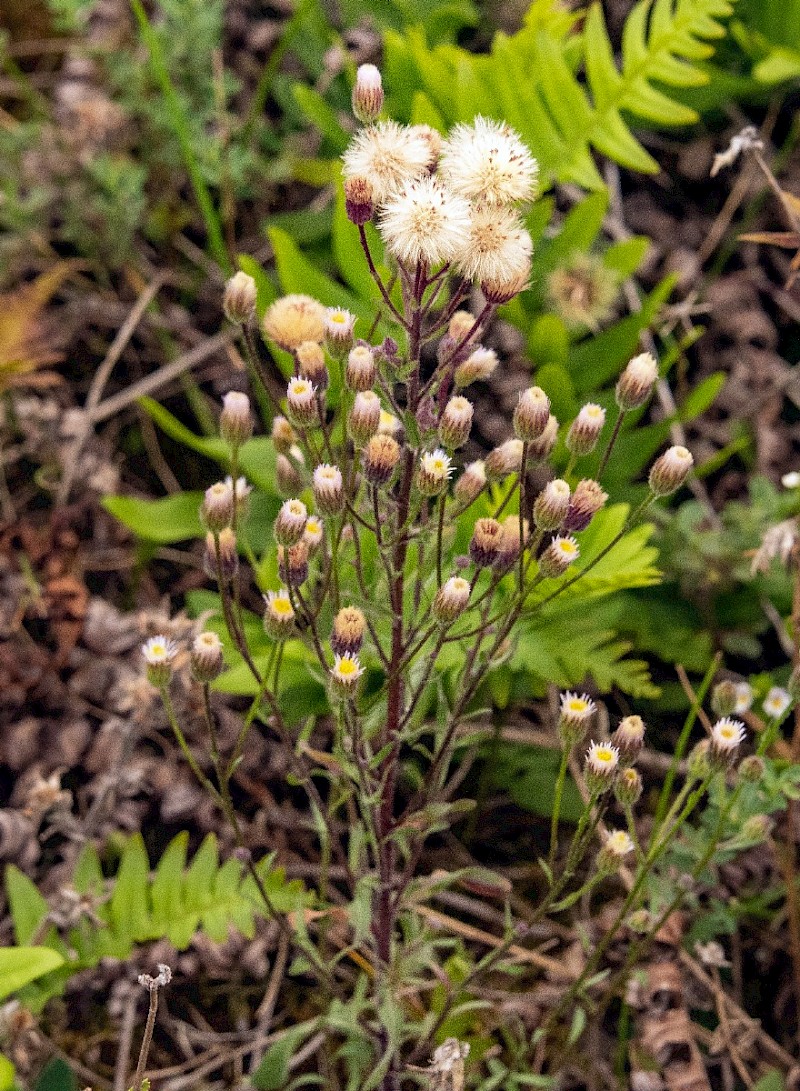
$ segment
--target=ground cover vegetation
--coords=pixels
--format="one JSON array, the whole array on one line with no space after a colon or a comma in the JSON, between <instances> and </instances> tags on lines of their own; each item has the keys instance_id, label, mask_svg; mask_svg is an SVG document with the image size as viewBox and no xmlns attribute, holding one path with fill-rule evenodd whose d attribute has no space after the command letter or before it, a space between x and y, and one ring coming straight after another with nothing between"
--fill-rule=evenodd
<instances>
[{"instance_id":1,"label":"ground cover vegetation","mask_svg":"<svg viewBox=\"0 0 800 1091\"><path fill-rule=\"evenodd\" d=\"M795 148L800 4L745 0L500 4L475 0L299 0L272 4L184 0L11 0L0 18L0 392L2 399L0 853L5 867L0 958L0 1083L5 1088L257 1087L408 1088L793 1088L797 1080L800 959L797 848L800 787L800 485L796 387L800 174Z\"/></svg>"}]
</instances>

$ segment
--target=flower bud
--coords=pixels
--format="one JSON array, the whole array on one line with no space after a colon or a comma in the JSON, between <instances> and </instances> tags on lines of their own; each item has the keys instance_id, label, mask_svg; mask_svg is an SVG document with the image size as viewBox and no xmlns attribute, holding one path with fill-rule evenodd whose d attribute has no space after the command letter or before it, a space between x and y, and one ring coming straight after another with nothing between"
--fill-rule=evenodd
<instances>
[{"instance_id":1,"label":"flower bud","mask_svg":"<svg viewBox=\"0 0 800 1091\"><path fill-rule=\"evenodd\" d=\"M781 719L790 707L792 703L792 698L789 692L781 687L773 686L768 692L763 703L763 711L768 718L777 719Z\"/></svg>"},{"instance_id":2,"label":"flower bud","mask_svg":"<svg viewBox=\"0 0 800 1091\"><path fill-rule=\"evenodd\" d=\"M527 519L520 520L519 515L510 515L503 520L502 525L501 554L497 561L497 565L507 565L513 563L519 556L521 542L524 549L529 539L529 524Z\"/></svg>"},{"instance_id":3,"label":"flower bud","mask_svg":"<svg viewBox=\"0 0 800 1091\"><path fill-rule=\"evenodd\" d=\"M763 779L766 768L763 758L757 755L747 755L741 762L738 768L738 772L739 776L743 781L751 783L758 783Z\"/></svg>"},{"instance_id":4,"label":"flower bud","mask_svg":"<svg viewBox=\"0 0 800 1091\"><path fill-rule=\"evenodd\" d=\"M654 497L665 497L675 492L686 480L693 466L693 458L690 452L683 446L673 446L660 456L652 466L649 477L649 485Z\"/></svg>"},{"instance_id":5,"label":"flower bud","mask_svg":"<svg viewBox=\"0 0 800 1091\"><path fill-rule=\"evenodd\" d=\"M498 481L512 473L519 472L522 468L523 442L518 439L510 439L492 450L488 455L485 461L485 470L489 481Z\"/></svg>"},{"instance_id":6,"label":"flower bud","mask_svg":"<svg viewBox=\"0 0 800 1091\"><path fill-rule=\"evenodd\" d=\"M238 557L236 536L232 528L226 527L216 536L210 532L206 535L206 546L204 560L204 568L209 577L225 584L232 582L238 571Z\"/></svg>"},{"instance_id":7,"label":"flower bud","mask_svg":"<svg viewBox=\"0 0 800 1091\"><path fill-rule=\"evenodd\" d=\"M558 421L554 416L550 415L544 430L539 438L528 442L528 456L531 462L543 462L548 460L555 446L558 436Z\"/></svg>"},{"instance_id":8,"label":"flower bud","mask_svg":"<svg viewBox=\"0 0 800 1091\"><path fill-rule=\"evenodd\" d=\"M601 873L612 874L618 870L623 860L634 851L634 844L628 833L622 830L617 830L609 833L607 838L600 850L597 857L597 868Z\"/></svg>"},{"instance_id":9,"label":"flower bud","mask_svg":"<svg viewBox=\"0 0 800 1091\"><path fill-rule=\"evenodd\" d=\"M215 680L221 673L224 668L224 663L222 643L218 635L211 631L204 631L197 635L192 644L190 659L190 667L192 675L196 681L202 684L207 684Z\"/></svg>"},{"instance_id":10,"label":"flower bud","mask_svg":"<svg viewBox=\"0 0 800 1091\"><path fill-rule=\"evenodd\" d=\"M481 280L481 289L488 303L498 306L506 304L529 287L532 264L530 256L526 256L523 260L521 268L515 271L510 271L507 275Z\"/></svg>"},{"instance_id":11,"label":"flower bud","mask_svg":"<svg viewBox=\"0 0 800 1091\"><path fill-rule=\"evenodd\" d=\"M461 576L452 576L439 589L435 598L433 606L433 613L436 620L445 625L453 622L463 613L467 606L471 592L471 584Z\"/></svg>"},{"instance_id":12,"label":"flower bud","mask_svg":"<svg viewBox=\"0 0 800 1091\"><path fill-rule=\"evenodd\" d=\"M250 500L250 496L253 490L247 482L246 478L242 476L238 477L235 483L230 475L226 476L224 484L230 488L233 494L234 507L237 519L241 520L245 518L249 510Z\"/></svg>"},{"instance_id":13,"label":"flower bud","mask_svg":"<svg viewBox=\"0 0 800 1091\"><path fill-rule=\"evenodd\" d=\"M307 521L305 530L303 536L303 540L308 547L310 554L313 554L322 541L324 531L322 521L312 514ZM351 529L349 526L345 526L342 533L341 540L346 541L345 532Z\"/></svg>"},{"instance_id":14,"label":"flower bud","mask_svg":"<svg viewBox=\"0 0 800 1091\"><path fill-rule=\"evenodd\" d=\"M438 420L436 401L430 396L425 396L420 399L415 415L415 419L421 435L426 435L437 428Z\"/></svg>"},{"instance_id":15,"label":"flower bud","mask_svg":"<svg viewBox=\"0 0 800 1091\"><path fill-rule=\"evenodd\" d=\"M572 563L576 561L580 555L577 542L573 537L560 535L554 537L540 556L538 560L540 574L546 578L556 578L564 574Z\"/></svg>"},{"instance_id":16,"label":"flower bud","mask_svg":"<svg viewBox=\"0 0 800 1091\"><path fill-rule=\"evenodd\" d=\"M548 424L550 417L550 400L546 393L538 386L533 386L521 392L518 403L514 411L513 420L514 431L517 438L526 442L536 441L542 436Z\"/></svg>"},{"instance_id":17,"label":"flower bud","mask_svg":"<svg viewBox=\"0 0 800 1091\"><path fill-rule=\"evenodd\" d=\"M361 226L370 221L374 213L375 208L372 185L368 179L362 176L351 176L345 180L344 186L346 215L349 221L357 226Z\"/></svg>"},{"instance_id":18,"label":"flower bud","mask_svg":"<svg viewBox=\"0 0 800 1091\"><path fill-rule=\"evenodd\" d=\"M308 514L306 506L300 499L292 498L285 501L280 509L274 525L275 538L279 544L289 547L301 540L305 529Z\"/></svg>"},{"instance_id":19,"label":"flower bud","mask_svg":"<svg viewBox=\"0 0 800 1091\"><path fill-rule=\"evenodd\" d=\"M618 801L625 806L632 806L636 804L641 796L643 788L640 774L634 767L628 766L621 770L615 782L614 789L615 795Z\"/></svg>"},{"instance_id":20,"label":"flower bud","mask_svg":"<svg viewBox=\"0 0 800 1091\"><path fill-rule=\"evenodd\" d=\"M309 379L301 377L293 377L287 385L287 415L292 425L303 430L320 424L318 403L316 397L316 388Z\"/></svg>"},{"instance_id":21,"label":"flower bud","mask_svg":"<svg viewBox=\"0 0 800 1091\"><path fill-rule=\"evenodd\" d=\"M737 684L730 679L724 679L713 687L711 695L711 708L718 717L724 717L729 716L736 711L737 699Z\"/></svg>"},{"instance_id":22,"label":"flower bud","mask_svg":"<svg viewBox=\"0 0 800 1091\"><path fill-rule=\"evenodd\" d=\"M565 530L572 532L579 532L585 530L598 510L603 506L608 496L597 482L591 479L583 479L576 485L571 498L567 514L563 525Z\"/></svg>"},{"instance_id":23,"label":"flower bud","mask_svg":"<svg viewBox=\"0 0 800 1091\"><path fill-rule=\"evenodd\" d=\"M295 613L287 590L283 589L278 591L268 591L264 597L265 603L265 611L263 621L265 630L271 638L280 641L285 640L294 634Z\"/></svg>"},{"instance_id":24,"label":"flower bud","mask_svg":"<svg viewBox=\"0 0 800 1091\"><path fill-rule=\"evenodd\" d=\"M217 533L232 523L234 514L234 495L232 486L227 482L217 482L206 490L200 511L201 520L208 530Z\"/></svg>"},{"instance_id":25,"label":"flower bud","mask_svg":"<svg viewBox=\"0 0 800 1091\"><path fill-rule=\"evenodd\" d=\"M656 360L651 354L646 352L635 357L629 362L618 380L615 393L617 405L624 411L630 411L641 407L649 399L658 376L658 366Z\"/></svg>"},{"instance_id":26,"label":"flower bud","mask_svg":"<svg viewBox=\"0 0 800 1091\"><path fill-rule=\"evenodd\" d=\"M237 325L244 325L249 323L253 318L255 314L257 295L256 283L253 277L242 271L239 271L226 281L223 297L223 310L228 320Z\"/></svg>"},{"instance_id":27,"label":"flower bud","mask_svg":"<svg viewBox=\"0 0 800 1091\"><path fill-rule=\"evenodd\" d=\"M619 752L615 746L609 743L593 741L587 751L584 772L587 786L591 794L595 796L604 793L612 787L615 780L619 765Z\"/></svg>"},{"instance_id":28,"label":"flower bud","mask_svg":"<svg viewBox=\"0 0 800 1091\"><path fill-rule=\"evenodd\" d=\"M344 607L338 611L334 619L330 641L331 647L334 653L341 656L345 655L356 656L362 647L366 628L366 621L362 611L354 607Z\"/></svg>"},{"instance_id":29,"label":"flower bud","mask_svg":"<svg viewBox=\"0 0 800 1091\"><path fill-rule=\"evenodd\" d=\"M598 405L590 403L583 406L569 428L565 441L568 450L578 456L583 456L592 452L596 445L605 422L606 411Z\"/></svg>"},{"instance_id":30,"label":"flower bud","mask_svg":"<svg viewBox=\"0 0 800 1091\"><path fill-rule=\"evenodd\" d=\"M488 380L495 371L499 362L496 353L491 349L480 346L472 351L465 361L457 366L454 375L454 382L457 389L462 389L475 382Z\"/></svg>"},{"instance_id":31,"label":"flower bud","mask_svg":"<svg viewBox=\"0 0 800 1091\"><path fill-rule=\"evenodd\" d=\"M316 508L321 514L329 516L339 514L344 510L345 500L342 474L338 466L327 464L321 464L315 468L312 477L312 486Z\"/></svg>"},{"instance_id":32,"label":"flower bud","mask_svg":"<svg viewBox=\"0 0 800 1091\"><path fill-rule=\"evenodd\" d=\"M451 317L448 324L448 334L454 344L458 344L466 338L473 341L478 331L474 329L476 321L475 317L468 311L458 310Z\"/></svg>"},{"instance_id":33,"label":"flower bud","mask_svg":"<svg viewBox=\"0 0 800 1091\"><path fill-rule=\"evenodd\" d=\"M352 107L354 116L363 124L371 124L379 118L383 106L384 95L380 70L373 64L363 64L358 67L356 80L352 93Z\"/></svg>"},{"instance_id":34,"label":"flower bud","mask_svg":"<svg viewBox=\"0 0 800 1091\"><path fill-rule=\"evenodd\" d=\"M326 343L332 356L341 359L348 353L353 344L353 332L356 319L354 315L345 309L339 308L327 308L324 325Z\"/></svg>"},{"instance_id":35,"label":"flower bud","mask_svg":"<svg viewBox=\"0 0 800 1091\"><path fill-rule=\"evenodd\" d=\"M303 481L297 468L284 454L278 454L276 461L276 477L279 490L283 495L291 496L301 491L303 487Z\"/></svg>"},{"instance_id":36,"label":"flower bud","mask_svg":"<svg viewBox=\"0 0 800 1091\"><path fill-rule=\"evenodd\" d=\"M727 717L718 720L713 726L711 731L709 756L714 765L725 767L731 765L745 737L745 730L743 722Z\"/></svg>"},{"instance_id":37,"label":"flower bud","mask_svg":"<svg viewBox=\"0 0 800 1091\"><path fill-rule=\"evenodd\" d=\"M774 827L774 823L771 817L765 814L752 815L743 822L741 829L741 833L742 839L749 842L762 843L770 836Z\"/></svg>"},{"instance_id":38,"label":"flower bud","mask_svg":"<svg viewBox=\"0 0 800 1091\"><path fill-rule=\"evenodd\" d=\"M622 719L612 736L612 742L619 750L621 762L626 765L631 764L637 759L644 745L645 725L641 717L637 715L631 715Z\"/></svg>"},{"instance_id":39,"label":"flower bud","mask_svg":"<svg viewBox=\"0 0 800 1091\"><path fill-rule=\"evenodd\" d=\"M359 681L364 672L357 656L345 654L346 655L335 655L335 661L333 666L330 670L331 687L334 695L346 698L352 698L356 695Z\"/></svg>"},{"instance_id":40,"label":"flower bud","mask_svg":"<svg viewBox=\"0 0 800 1091\"><path fill-rule=\"evenodd\" d=\"M314 341L301 342L295 351L298 366L301 376L310 381L319 390L327 388L329 376L324 352L320 344Z\"/></svg>"},{"instance_id":41,"label":"flower bud","mask_svg":"<svg viewBox=\"0 0 800 1091\"><path fill-rule=\"evenodd\" d=\"M447 403L440 419L438 429L439 438L443 445L452 450L463 446L469 438L474 412L472 403L462 396L453 396Z\"/></svg>"},{"instance_id":42,"label":"flower bud","mask_svg":"<svg viewBox=\"0 0 800 1091\"><path fill-rule=\"evenodd\" d=\"M378 430L380 425L381 405L378 396L371 390L356 393L353 405L348 416L348 432L356 446L363 447L367 442Z\"/></svg>"},{"instance_id":43,"label":"flower bud","mask_svg":"<svg viewBox=\"0 0 800 1091\"><path fill-rule=\"evenodd\" d=\"M439 495L446 490L452 469L452 462L448 455L441 449L422 453L416 476L417 489L425 496L434 497Z\"/></svg>"},{"instance_id":44,"label":"flower bud","mask_svg":"<svg viewBox=\"0 0 800 1091\"><path fill-rule=\"evenodd\" d=\"M503 531L500 523L492 518L481 518L476 521L469 547L470 557L477 568L488 567L494 564L500 558L502 551Z\"/></svg>"},{"instance_id":45,"label":"flower bud","mask_svg":"<svg viewBox=\"0 0 800 1091\"><path fill-rule=\"evenodd\" d=\"M149 683L162 690L169 685L173 672L173 665L178 649L174 641L163 635L158 635L148 639L141 649L146 665L146 673Z\"/></svg>"},{"instance_id":46,"label":"flower bud","mask_svg":"<svg viewBox=\"0 0 800 1091\"><path fill-rule=\"evenodd\" d=\"M710 752L710 744L708 739L703 739L693 748L688 757L687 762L687 768L689 776L693 779L698 780L704 779L710 774L711 766L709 758Z\"/></svg>"},{"instance_id":47,"label":"flower bud","mask_svg":"<svg viewBox=\"0 0 800 1091\"><path fill-rule=\"evenodd\" d=\"M287 454L291 448L297 441L297 435L291 425L285 417L281 415L276 415L272 421L271 437L277 452Z\"/></svg>"},{"instance_id":48,"label":"flower bud","mask_svg":"<svg viewBox=\"0 0 800 1091\"><path fill-rule=\"evenodd\" d=\"M345 380L348 388L356 392L361 392L369 390L373 387L377 376L377 368L373 352L367 345L357 345L349 351L345 374Z\"/></svg>"},{"instance_id":49,"label":"flower bud","mask_svg":"<svg viewBox=\"0 0 800 1091\"><path fill-rule=\"evenodd\" d=\"M736 682L736 704L733 710L735 714L740 715L750 710L754 697L754 692L751 686L746 681Z\"/></svg>"},{"instance_id":50,"label":"flower bud","mask_svg":"<svg viewBox=\"0 0 800 1091\"><path fill-rule=\"evenodd\" d=\"M596 706L593 700L586 694L579 694L568 691L560 695L560 713L558 725L558 733L565 749L570 750L583 741L596 711Z\"/></svg>"},{"instance_id":51,"label":"flower bud","mask_svg":"<svg viewBox=\"0 0 800 1091\"><path fill-rule=\"evenodd\" d=\"M253 423L250 407L250 401L246 394L237 391L233 391L222 397L223 407L220 418L220 435L233 448L238 448L251 437L253 430Z\"/></svg>"},{"instance_id":52,"label":"flower bud","mask_svg":"<svg viewBox=\"0 0 800 1091\"><path fill-rule=\"evenodd\" d=\"M308 577L309 567L309 546L303 538L291 547L278 546L278 563L280 579L290 587L297 587L303 584Z\"/></svg>"},{"instance_id":53,"label":"flower bud","mask_svg":"<svg viewBox=\"0 0 800 1091\"><path fill-rule=\"evenodd\" d=\"M560 528L567 514L571 493L569 486L565 480L555 479L548 482L536 498L533 508L533 517L536 527L543 531L552 531Z\"/></svg>"},{"instance_id":54,"label":"flower bud","mask_svg":"<svg viewBox=\"0 0 800 1091\"><path fill-rule=\"evenodd\" d=\"M486 483L485 463L481 460L477 460L468 465L457 480L454 487L455 498L462 510L469 506L480 494Z\"/></svg>"},{"instance_id":55,"label":"flower bud","mask_svg":"<svg viewBox=\"0 0 800 1091\"><path fill-rule=\"evenodd\" d=\"M380 433L371 437L367 442L363 452L362 461L365 476L370 483L376 485L385 485L391 480L400 457L400 448L396 440L391 436Z\"/></svg>"}]
</instances>

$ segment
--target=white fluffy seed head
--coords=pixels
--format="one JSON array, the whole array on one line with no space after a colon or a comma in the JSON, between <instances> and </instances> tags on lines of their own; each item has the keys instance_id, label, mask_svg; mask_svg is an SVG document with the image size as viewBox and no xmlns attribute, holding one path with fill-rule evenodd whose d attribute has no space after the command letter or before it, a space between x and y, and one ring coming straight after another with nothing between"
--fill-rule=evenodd
<instances>
[{"instance_id":1,"label":"white fluffy seed head","mask_svg":"<svg viewBox=\"0 0 800 1091\"><path fill-rule=\"evenodd\" d=\"M478 116L471 124L460 124L454 127L442 147L438 169L454 191L469 200L478 200L495 207L531 199L535 194L538 177L538 164L517 133L507 124Z\"/></svg>"},{"instance_id":2,"label":"white fluffy seed head","mask_svg":"<svg viewBox=\"0 0 800 1091\"><path fill-rule=\"evenodd\" d=\"M379 220L379 230L389 251L404 263L414 265L423 262L429 266L437 266L449 261L462 251L466 243L470 224L470 207L465 200L449 191L435 178L426 176L410 182L388 198Z\"/></svg>"},{"instance_id":3,"label":"white fluffy seed head","mask_svg":"<svg viewBox=\"0 0 800 1091\"><path fill-rule=\"evenodd\" d=\"M362 130L355 136L343 156L345 178L363 177L370 180L374 204L381 205L408 182L421 177L425 174L431 161L431 148L429 143L420 133L391 121L384 121Z\"/></svg>"},{"instance_id":4,"label":"white fluffy seed head","mask_svg":"<svg viewBox=\"0 0 800 1091\"><path fill-rule=\"evenodd\" d=\"M506 284L517 279L524 280L529 276L532 245L531 237L515 213L510 209L488 205L481 205L473 210L469 223L465 244L453 261L466 279L491 284Z\"/></svg>"}]
</instances>

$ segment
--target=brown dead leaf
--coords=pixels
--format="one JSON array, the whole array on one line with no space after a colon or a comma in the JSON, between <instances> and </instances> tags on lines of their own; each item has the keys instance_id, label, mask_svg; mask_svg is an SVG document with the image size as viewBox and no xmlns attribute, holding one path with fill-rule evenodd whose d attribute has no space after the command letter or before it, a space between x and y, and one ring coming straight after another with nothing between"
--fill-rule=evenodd
<instances>
[{"instance_id":1,"label":"brown dead leaf","mask_svg":"<svg viewBox=\"0 0 800 1091\"><path fill-rule=\"evenodd\" d=\"M74 269L74 263L60 262L35 280L14 291L0 295L0 391L28 382L28 376L45 365L58 362L63 356L58 349L52 325L48 322L45 313L47 305L58 288ZM41 384L41 373L37 378Z\"/></svg>"}]
</instances>

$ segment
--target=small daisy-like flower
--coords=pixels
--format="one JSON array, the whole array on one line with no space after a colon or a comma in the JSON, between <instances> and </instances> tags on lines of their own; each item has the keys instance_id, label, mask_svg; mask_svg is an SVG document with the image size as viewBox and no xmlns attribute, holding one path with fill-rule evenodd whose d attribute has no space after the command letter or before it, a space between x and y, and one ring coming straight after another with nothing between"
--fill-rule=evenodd
<instances>
[{"instance_id":1,"label":"small daisy-like flower","mask_svg":"<svg viewBox=\"0 0 800 1091\"><path fill-rule=\"evenodd\" d=\"M534 522L538 529L545 531L557 530L562 524L566 516L569 506L571 491L567 482L561 479L554 479L547 483L536 498L533 508L533 514Z\"/></svg>"},{"instance_id":2,"label":"small daisy-like flower","mask_svg":"<svg viewBox=\"0 0 800 1091\"><path fill-rule=\"evenodd\" d=\"M622 860L634 851L634 844L628 833L623 830L617 830L609 833L598 855L597 862L599 871L610 873L617 870Z\"/></svg>"},{"instance_id":3,"label":"small daisy-like flower","mask_svg":"<svg viewBox=\"0 0 800 1091\"><path fill-rule=\"evenodd\" d=\"M353 343L353 334L356 318L350 311L340 308L327 308L325 315L324 325L326 341L332 353L339 356L349 351Z\"/></svg>"},{"instance_id":4,"label":"small daisy-like flower","mask_svg":"<svg viewBox=\"0 0 800 1091\"><path fill-rule=\"evenodd\" d=\"M363 643L366 627L366 621L363 613L359 608L347 606L339 610L334 619L330 641L331 647L335 654L355 656L360 650Z\"/></svg>"},{"instance_id":5,"label":"small daisy-like flower","mask_svg":"<svg viewBox=\"0 0 800 1091\"><path fill-rule=\"evenodd\" d=\"M617 404L623 411L629 411L641 407L648 400L658 377L658 364L652 354L646 352L636 356L628 363L617 382L615 394Z\"/></svg>"},{"instance_id":6,"label":"small daisy-like flower","mask_svg":"<svg viewBox=\"0 0 800 1091\"><path fill-rule=\"evenodd\" d=\"M268 591L264 597L265 601L264 627L269 636L277 640L282 640L291 635L294 629L295 612L291 603L288 590L282 589L277 591Z\"/></svg>"},{"instance_id":7,"label":"small daisy-like flower","mask_svg":"<svg viewBox=\"0 0 800 1091\"><path fill-rule=\"evenodd\" d=\"M190 666L193 677L202 684L211 683L222 671L224 666L222 642L217 634L211 631L204 631L197 635L192 644L190 659Z\"/></svg>"},{"instance_id":8,"label":"small daisy-like flower","mask_svg":"<svg viewBox=\"0 0 800 1091\"><path fill-rule=\"evenodd\" d=\"M250 405L250 400L246 394L236 391L231 391L222 398L223 406L220 418L220 435L232 447L238 447L251 437L253 430L253 422Z\"/></svg>"},{"instance_id":9,"label":"small daisy-like flower","mask_svg":"<svg viewBox=\"0 0 800 1091\"><path fill-rule=\"evenodd\" d=\"M460 447L468 440L472 424L474 409L472 403L466 398L460 395L456 395L448 400L439 422L438 431L440 439L444 446L454 450Z\"/></svg>"},{"instance_id":10,"label":"small daisy-like flower","mask_svg":"<svg viewBox=\"0 0 800 1091\"><path fill-rule=\"evenodd\" d=\"M423 177L410 183L387 200L379 220L379 230L389 251L402 262L414 266L421 262L429 266L438 266L453 259L464 248L470 224L470 208L466 201L448 191L434 177Z\"/></svg>"},{"instance_id":11,"label":"small daisy-like flower","mask_svg":"<svg viewBox=\"0 0 800 1091\"><path fill-rule=\"evenodd\" d=\"M393 436L397 436L401 429L401 423L397 416L382 408L379 415L378 428L378 433Z\"/></svg>"},{"instance_id":12,"label":"small daisy-like flower","mask_svg":"<svg viewBox=\"0 0 800 1091\"><path fill-rule=\"evenodd\" d=\"M462 614L468 603L471 592L471 584L461 576L453 576L446 581L438 591L433 606L433 612L436 619L443 624L450 624Z\"/></svg>"},{"instance_id":13,"label":"small daisy-like flower","mask_svg":"<svg viewBox=\"0 0 800 1091\"><path fill-rule=\"evenodd\" d=\"M466 280L476 280L481 284L503 284L516 277L528 278L532 245L530 236L514 212L507 209L488 206L481 206L472 211L464 245L454 259L455 264Z\"/></svg>"},{"instance_id":14,"label":"small daisy-like flower","mask_svg":"<svg viewBox=\"0 0 800 1091\"><path fill-rule=\"evenodd\" d=\"M534 386L525 390L520 394L518 404L514 411L513 420L516 437L527 442L536 441L541 437L547 426L550 416L550 399L540 387Z\"/></svg>"},{"instance_id":15,"label":"small daisy-like flower","mask_svg":"<svg viewBox=\"0 0 800 1091\"><path fill-rule=\"evenodd\" d=\"M710 754L728 765L745 739L745 728L742 722L727 716L718 720L712 727L710 742Z\"/></svg>"},{"instance_id":16,"label":"small daisy-like flower","mask_svg":"<svg viewBox=\"0 0 800 1091\"><path fill-rule=\"evenodd\" d=\"M321 543L323 536L323 525L320 519L313 515L310 515L307 521L305 530L303 536L303 540L308 547L310 552L313 552Z\"/></svg>"},{"instance_id":17,"label":"small daisy-like flower","mask_svg":"<svg viewBox=\"0 0 800 1091\"><path fill-rule=\"evenodd\" d=\"M470 124L460 124L455 126L442 146L438 168L454 191L469 200L481 201L495 207L528 200L534 196L538 177L538 164L519 136L508 124L479 116Z\"/></svg>"},{"instance_id":18,"label":"small daisy-like flower","mask_svg":"<svg viewBox=\"0 0 800 1091\"><path fill-rule=\"evenodd\" d=\"M583 739L596 710L596 706L593 700L587 695L568 691L560 695L560 713L558 727L559 734L565 747L570 748L580 743Z\"/></svg>"},{"instance_id":19,"label":"small daisy-like flower","mask_svg":"<svg viewBox=\"0 0 800 1091\"><path fill-rule=\"evenodd\" d=\"M743 681L735 684L736 696L736 700L733 712L740 715L750 710L752 706L754 697L754 692L749 683Z\"/></svg>"},{"instance_id":20,"label":"small daisy-like flower","mask_svg":"<svg viewBox=\"0 0 800 1091\"><path fill-rule=\"evenodd\" d=\"M765 698L763 704L763 709L768 717L776 719L781 718L789 708L792 702L791 696L787 690L781 687L775 686L770 689Z\"/></svg>"},{"instance_id":21,"label":"small daisy-like flower","mask_svg":"<svg viewBox=\"0 0 800 1091\"><path fill-rule=\"evenodd\" d=\"M343 696L353 697L359 681L364 671L357 656L348 654L340 655L336 654L333 666L330 670L330 677L334 691Z\"/></svg>"},{"instance_id":22,"label":"small daisy-like flower","mask_svg":"<svg viewBox=\"0 0 800 1091\"><path fill-rule=\"evenodd\" d=\"M316 300L309 296L300 294L290 294L276 300L266 311L263 321L263 327L265 334L282 348L288 351L295 349L305 341L323 342L325 332L325 308Z\"/></svg>"},{"instance_id":23,"label":"small daisy-like flower","mask_svg":"<svg viewBox=\"0 0 800 1091\"><path fill-rule=\"evenodd\" d=\"M568 450L575 455L581 456L591 453L595 447L605 422L606 412L600 405L589 403L582 407L569 429L565 441Z\"/></svg>"},{"instance_id":24,"label":"small daisy-like flower","mask_svg":"<svg viewBox=\"0 0 800 1091\"><path fill-rule=\"evenodd\" d=\"M570 566L579 558L580 553L577 541L571 536L556 535L539 557L539 573L546 578L556 578L564 574Z\"/></svg>"},{"instance_id":25,"label":"small daisy-like flower","mask_svg":"<svg viewBox=\"0 0 800 1091\"><path fill-rule=\"evenodd\" d=\"M301 377L295 377L289 380L287 387L287 413L292 424L299 428L307 428L319 423L319 413L316 400L316 387L309 379Z\"/></svg>"},{"instance_id":26,"label":"small daisy-like flower","mask_svg":"<svg viewBox=\"0 0 800 1091\"><path fill-rule=\"evenodd\" d=\"M619 766L620 756L618 748L610 743L593 741L588 748L586 755L585 773L588 787L592 793L597 794L611 787Z\"/></svg>"},{"instance_id":27,"label":"small daisy-like flower","mask_svg":"<svg viewBox=\"0 0 800 1091\"><path fill-rule=\"evenodd\" d=\"M693 455L684 447L679 445L671 447L655 461L651 469L649 477L649 483L652 493L657 497L665 497L675 492L686 480L694 464Z\"/></svg>"},{"instance_id":28,"label":"small daisy-like flower","mask_svg":"<svg viewBox=\"0 0 800 1091\"><path fill-rule=\"evenodd\" d=\"M275 536L278 543L284 546L289 547L300 541L304 532L308 515L306 505L296 497L285 501L280 509L274 525Z\"/></svg>"},{"instance_id":29,"label":"small daisy-like flower","mask_svg":"<svg viewBox=\"0 0 800 1091\"><path fill-rule=\"evenodd\" d=\"M163 635L156 635L147 640L142 646L141 651L145 660L147 677L151 684L159 688L165 687L171 679L173 670L173 662L178 652L177 643Z\"/></svg>"},{"instance_id":30,"label":"small daisy-like flower","mask_svg":"<svg viewBox=\"0 0 800 1091\"><path fill-rule=\"evenodd\" d=\"M416 480L420 492L427 496L437 496L446 489L453 468L451 459L443 449L436 449L431 452L425 452L421 457Z\"/></svg>"},{"instance_id":31,"label":"small daisy-like flower","mask_svg":"<svg viewBox=\"0 0 800 1091\"><path fill-rule=\"evenodd\" d=\"M343 510L345 502L342 473L338 466L327 464L316 466L312 478L312 486L316 507L324 515L337 515Z\"/></svg>"},{"instance_id":32,"label":"small daisy-like flower","mask_svg":"<svg viewBox=\"0 0 800 1091\"><path fill-rule=\"evenodd\" d=\"M431 148L429 143L420 133L391 121L384 121L362 130L353 138L343 157L345 179L360 177L368 179L372 187L372 196L375 203L381 205L408 182L421 177L427 172L431 161Z\"/></svg>"},{"instance_id":33,"label":"small daisy-like flower","mask_svg":"<svg viewBox=\"0 0 800 1091\"><path fill-rule=\"evenodd\" d=\"M468 465L456 482L454 488L454 496L463 510L476 500L486 484L487 479L485 469L485 463L481 460L476 460Z\"/></svg>"}]
</instances>

